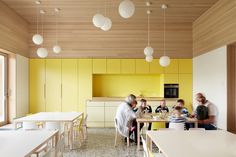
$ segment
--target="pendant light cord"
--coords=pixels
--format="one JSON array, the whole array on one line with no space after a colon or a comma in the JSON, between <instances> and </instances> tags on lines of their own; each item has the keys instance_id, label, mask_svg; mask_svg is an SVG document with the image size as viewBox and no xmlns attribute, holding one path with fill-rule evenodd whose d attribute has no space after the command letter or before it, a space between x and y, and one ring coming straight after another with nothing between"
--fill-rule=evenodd
<instances>
[{"instance_id":1,"label":"pendant light cord","mask_svg":"<svg viewBox=\"0 0 236 157\"><path fill-rule=\"evenodd\" d=\"M37 35L38 33L38 16L39 8L37 4L36 14L37 12L36 17L37 15Z\"/></svg>"},{"instance_id":2,"label":"pendant light cord","mask_svg":"<svg viewBox=\"0 0 236 157\"><path fill-rule=\"evenodd\" d=\"M56 12L56 45L58 45L58 12Z\"/></svg>"},{"instance_id":3,"label":"pendant light cord","mask_svg":"<svg viewBox=\"0 0 236 157\"><path fill-rule=\"evenodd\" d=\"M42 27L41 25L42 32L42 36L44 36L43 25L43 13L41 13L41 19ZM42 46L44 46L44 41L43 44Z\"/></svg>"},{"instance_id":4,"label":"pendant light cord","mask_svg":"<svg viewBox=\"0 0 236 157\"><path fill-rule=\"evenodd\" d=\"M150 26L149 21L150 23L149 19L150 21L149 17L150 19L149 14L151 13L148 13L148 47L150 44L150 31L149 33ZM150 11L149 8L148 11Z\"/></svg>"},{"instance_id":5,"label":"pendant light cord","mask_svg":"<svg viewBox=\"0 0 236 157\"><path fill-rule=\"evenodd\" d=\"M166 52L165 47L165 21L166 23L165 14L165 8L164 11L164 57Z\"/></svg>"}]
</instances>

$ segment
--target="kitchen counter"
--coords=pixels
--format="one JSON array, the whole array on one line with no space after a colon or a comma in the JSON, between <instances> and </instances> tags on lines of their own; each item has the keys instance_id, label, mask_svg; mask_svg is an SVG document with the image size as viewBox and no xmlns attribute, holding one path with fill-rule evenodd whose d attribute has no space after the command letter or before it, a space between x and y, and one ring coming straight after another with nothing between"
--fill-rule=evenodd
<instances>
[{"instance_id":1,"label":"kitchen counter","mask_svg":"<svg viewBox=\"0 0 236 157\"><path fill-rule=\"evenodd\" d=\"M91 98L93 99L87 100L92 102L95 101L121 101L125 100L125 97L95 97ZM165 99L162 97L137 97L137 99L138 101L142 99L146 99L148 101L159 101L163 99ZM175 101L178 99L176 98L165 98L166 102L167 101Z\"/></svg>"}]
</instances>

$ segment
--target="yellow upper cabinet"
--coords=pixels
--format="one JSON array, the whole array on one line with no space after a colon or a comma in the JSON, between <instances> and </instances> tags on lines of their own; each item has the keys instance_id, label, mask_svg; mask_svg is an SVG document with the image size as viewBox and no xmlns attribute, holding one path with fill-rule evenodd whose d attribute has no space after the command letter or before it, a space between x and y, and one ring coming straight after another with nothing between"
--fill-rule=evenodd
<instances>
[{"instance_id":1,"label":"yellow upper cabinet","mask_svg":"<svg viewBox=\"0 0 236 157\"><path fill-rule=\"evenodd\" d=\"M192 73L192 59L179 59L179 73Z\"/></svg>"},{"instance_id":2,"label":"yellow upper cabinet","mask_svg":"<svg viewBox=\"0 0 236 157\"><path fill-rule=\"evenodd\" d=\"M162 74L164 69L164 68L160 66L159 61L159 59L153 59L153 60L150 64L150 73L155 74Z\"/></svg>"},{"instance_id":3,"label":"yellow upper cabinet","mask_svg":"<svg viewBox=\"0 0 236 157\"><path fill-rule=\"evenodd\" d=\"M107 59L107 73L112 74L120 74L121 70L121 63L120 59Z\"/></svg>"},{"instance_id":4,"label":"yellow upper cabinet","mask_svg":"<svg viewBox=\"0 0 236 157\"><path fill-rule=\"evenodd\" d=\"M78 103L78 75L77 77L78 70L77 59L62 59L62 111L64 112L77 111Z\"/></svg>"},{"instance_id":5,"label":"yellow upper cabinet","mask_svg":"<svg viewBox=\"0 0 236 157\"><path fill-rule=\"evenodd\" d=\"M174 73L172 74L177 74L179 71L179 63L178 59L171 59L170 65L164 68L164 73L169 74Z\"/></svg>"},{"instance_id":6,"label":"yellow upper cabinet","mask_svg":"<svg viewBox=\"0 0 236 157\"><path fill-rule=\"evenodd\" d=\"M121 73L126 74L134 74L135 72L135 59L121 59Z\"/></svg>"},{"instance_id":7,"label":"yellow upper cabinet","mask_svg":"<svg viewBox=\"0 0 236 157\"><path fill-rule=\"evenodd\" d=\"M30 87L30 113L43 112L45 112L45 60L41 59L30 59L29 66L29 70L30 84L29 89Z\"/></svg>"},{"instance_id":8,"label":"yellow upper cabinet","mask_svg":"<svg viewBox=\"0 0 236 157\"><path fill-rule=\"evenodd\" d=\"M165 74L164 77L164 83L170 84L174 84L177 83L178 85L179 81L179 77L178 74Z\"/></svg>"},{"instance_id":9,"label":"yellow upper cabinet","mask_svg":"<svg viewBox=\"0 0 236 157\"><path fill-rule=\"evenodd\" d=\"M93 73L96 74L105 74L107 71L107 66L106 59L93 59Z\"/></svg>"},{"instance_id":10,"label":"yellow upper cabinet","mask_svg":"<svg viewBox=\"0 0 236 157\"><path fill-rule=\"evenodd\" d=\"M136 72L138 74L148 74L149 72L149 63L145 61L147 60L143 59L137 59L135 60L136 64L135 62Z\"/></svg>"},{"instance_id":11,"label":"yellow upper cabinet","mask_svg":"<svg viewBox=\"0 0 236 157\"><path fill-rule=\"evenodd\" d=\"M46 110L47 112L54 111L61 111L61 103L62 91L61 72L61 59L46 59Z\"/></svg>"}]
</instances>

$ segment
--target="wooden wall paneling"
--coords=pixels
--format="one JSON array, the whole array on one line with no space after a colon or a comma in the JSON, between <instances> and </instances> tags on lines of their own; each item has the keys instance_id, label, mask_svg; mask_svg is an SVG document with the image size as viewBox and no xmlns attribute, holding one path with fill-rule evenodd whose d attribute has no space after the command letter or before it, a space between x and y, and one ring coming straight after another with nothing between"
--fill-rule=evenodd
<instances>
[{"instance_id":1,"label":"wooden wall paneling","mask_svg":"<svg viewBox=\"0 0 236 157\"><path fill-rule=\"evenodd\" d=\"M236 133L236 90L235 92L236 86L236 54L235 56L236 50L236 45L231 45L227 47L227 85L228 83L227 88L228 95L227 102L228 102L227 107L227 130L231 132Z\"/></svg>"},{"instance_id":2,"label":"wooden wall paneling","mask_svg":"<svg viewBox=\"0 0 236 157\"><path fill-rule=\"evenodd\" d=\"M220 47L226 45L233 43L236 41L236 19L235 21L236 15L236 0L220 0L208 10L193 23L193 55L196 56L200 55L209 51Z\"/></svg>"},{"instance_id":3,"label":"wooden wall paneling","mask_svg":"<svg viewBox=\"0 0 236 157\"><path fill-rule=\"evenodd\" d=\"M28 40L29 36L29 23L27 22L20 16L7 6L4 2L0 1L0 20L1 18L0 27L0 48L8 51L22 55L26 57L28 57L29 48L29 44Z\"/></svg>"}]
</instances>

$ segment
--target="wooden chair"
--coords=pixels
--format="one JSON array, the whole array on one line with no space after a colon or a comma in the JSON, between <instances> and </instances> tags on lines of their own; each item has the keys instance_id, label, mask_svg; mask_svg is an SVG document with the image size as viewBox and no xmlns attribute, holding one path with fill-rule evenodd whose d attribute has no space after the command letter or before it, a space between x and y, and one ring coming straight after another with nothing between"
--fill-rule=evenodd
<instances>
[{"instance_id":1,"label":"wooden chair","mask_svg":"<svg viewBox=\"0 0 236 157\"><path fill-rule=\"evenodd\" d=\"M83 128L84 136L84 140L88 139L87 138L87 133L88 135L87 130L87 122L88 114L86 114L86 115L83 122Z\"/></svg>"},{"instance_id":2,"label":"wooden chair","mask_svg":"<svg viewBox=\"0 0 236 157\"><path fill-rule=\"evenodd\" d=\"M185 123L169 123L169 128L177 130L185 130Z\"/></svg>"},{"instance_id":3,"label":"wooden chair","mask_svg":"<svg viewBox=\"0 0 236 157\"><path fill-rule=\"evenodd\" d=\"M115 126L116 133L115 134L115 141L114 146L115 148L117 144L117 140L119 132L117 126L117 120L118 119L114 118ZM127 147L131 146L130 145L129 137L126 137L127 141Z\"/></svg>"},{"instance_id":4,"label":"wooden chair","mask_svg":"<svg viewBox=\"0 0 236 157\"><path fill-rule=\"evenodd\" d=\"M73 136L75 140L79 142L80 146L82 143L85 139L84 134L85 136L84 132L84 128L83 126L84 122L84 118L82 117L81 119L80 117L74 125L73 128L73 135L75 136Z\"/></svg>"},{"instance_id":5,"label":"wooden chair","mask_svg":"<svg viewBox=\"0 0 236 157\"><path fill-rule=\"evenodd\" d=\"M144 157L163 157L165 156L161 153L152 153L147 147L146 141L144 139L142 135L141 136L142 143L143 145L144 153Z\"/></svg>"}]
</instances>

